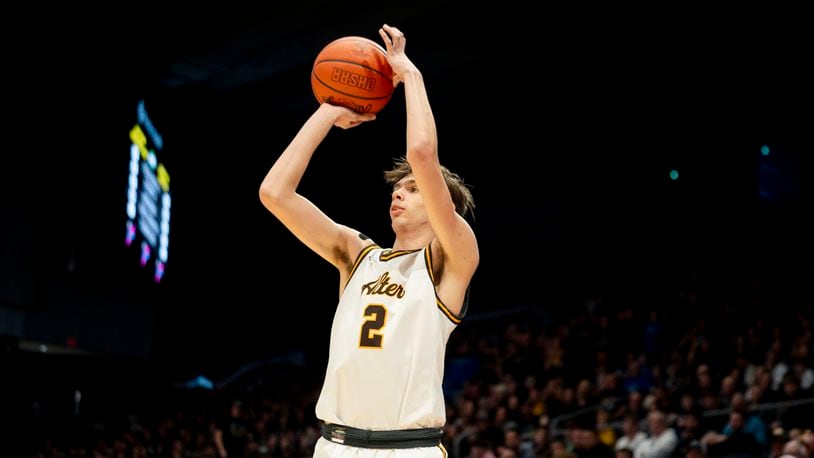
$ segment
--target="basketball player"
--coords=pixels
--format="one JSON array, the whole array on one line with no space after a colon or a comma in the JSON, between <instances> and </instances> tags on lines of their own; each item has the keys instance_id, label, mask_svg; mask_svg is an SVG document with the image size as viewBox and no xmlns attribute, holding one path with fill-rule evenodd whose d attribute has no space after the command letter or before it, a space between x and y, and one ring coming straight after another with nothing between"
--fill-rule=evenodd
<instances>
[{"instance_id":1,"label":"basketball player","mask_svg":"<svg viewBox=\"0 0 814 458\"><path fill-rule=\"evenodd\" d=\"M402 83L406 100L406 157L397 159L394 168L384 173L386 181L392 185L390 216L395 238L390 248L381 247L354 229L335 222L296 190L314 152L334 125L345 130L376 118L373 114L359 114L343 107L323 103L308 119L268 172L260 188L261 201L299 240L338 269L340 298L332 326L329 359L323 386L316 407L316 415L323 423L322 435L315 447L315 457L393 457L407 454L412 457L446 457L441 441L446 411L442 389L445 349L449 336L465 314L469 285L480 259L476 236L464 216L475 207L471 193L459 176L440 165L437 150L436 126L421 73L405 53L405 35L395 27L385 25L378 31L385 44L388 61L395 73L394 84Z\"/></svg>"}]
</instances>

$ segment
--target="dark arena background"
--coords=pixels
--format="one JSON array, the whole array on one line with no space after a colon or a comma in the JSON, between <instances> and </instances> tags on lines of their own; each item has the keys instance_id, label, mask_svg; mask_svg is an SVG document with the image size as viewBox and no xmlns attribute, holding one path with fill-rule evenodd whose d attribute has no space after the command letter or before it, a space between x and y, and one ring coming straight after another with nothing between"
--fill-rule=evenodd
<instances>
[{"instance_id":1,"label":"dark arena background","mask_svg":"<svg viewBox=\"0 0 814 458\"><path fill-rule=\"evenodd\" d=\"M814 358L812 354L812 166L814 113L811 30L803 11L741 6L672 10L611 5L562 8L513 1L487 4L417 0L408 2L237 2L222 4L19 5L4 36L4 150L0 164L0 402L0 456L218 456L212 435L230 421L244 426L231 456L311 456L318 426L313 410L324 372L337 290L337 271L298 242L259 202L258 187L273 162L317 106L308 79L314 57L326 43L341 36L360 35L381 42L377 29L385 22L405 31L408 55L424 74L438 129L440 161L465 178L475 197L474 227L482 251L466 317L449 342L444 386L448 410L445 444L451 457L566 456L613 453L628 415L645 436L654 435L652 412L661 412L679 440L663 457L688 455L776 457L799 442L814 454ZM404 151L405 101L401 86L374 122L346 131L334 129L315 155L299 189L334 219L363 232L385 247L393 241L387 211L391 196L381 174ZM756 446L727 443L730 414L743 403Z\"/></svg>"}]
</instances>

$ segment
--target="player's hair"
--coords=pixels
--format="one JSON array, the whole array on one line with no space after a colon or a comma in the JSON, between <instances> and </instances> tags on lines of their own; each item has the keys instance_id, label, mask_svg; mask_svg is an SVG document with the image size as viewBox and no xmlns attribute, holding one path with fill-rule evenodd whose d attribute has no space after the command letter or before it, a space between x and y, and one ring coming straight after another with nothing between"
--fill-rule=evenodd
<instances>
[{"instance_id":1,"label":"player's hair","mask_svg":"<svg viewBox=\"0 0 814 458\"><path fill-rule=\"evenodd\" d=\"M473 196L468 186L460 176L442 165L441 168L443 176L451 195L457 213L464 217L468 214L473 214L475 205ZM392 168L384 172L384 177L387 184L392 186L406 176L412 173L411 167L404 156L394 159L394 164Z\"/></svg>"}]
</instances>

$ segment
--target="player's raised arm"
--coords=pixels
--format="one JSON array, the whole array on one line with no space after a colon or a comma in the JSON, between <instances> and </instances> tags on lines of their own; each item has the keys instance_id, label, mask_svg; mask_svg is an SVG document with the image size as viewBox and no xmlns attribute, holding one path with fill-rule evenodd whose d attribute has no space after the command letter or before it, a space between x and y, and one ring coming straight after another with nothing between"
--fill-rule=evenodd
<instances>
[{"instance_id":1,"label":"player's raised arm","mask_svg":"<svg viewBox=\"0 0 814 458\"><path fill-rule=\"evenodd\" d=\"M394 81L404 85L407 115L407 160L410 164L417 188L421 194L430 224L437 240L440 244L439 271L443 270L443 276L439 280L439 292L444 300L448 301L451 309L458 310L463 301L465 291L479 263L479 250L474 232L463 216L465 208L458 208L450 190L450 183L456 181L454 176L445 171L439 162L436 126L422 74L405 53L406 39L403 33L395 27L384 25L379 32L386 45L388 59L395 74Z\"/></svg>"},{"instance_id":2,"label":"player's raised arm","mask_svg":"<svg viewBox=\"0 0 814 458\"><path fill-rule=\"evenodd\" d=\"M349 256L356 255L350 251L355 249L349 243L358 244L358 234L343 226L336 223L310 201L296 191L314 152L334 125L346 129L376 118L374 114L359 114L347 108L323 103L308 119L268 172L260 187L259 194L263 205L275 216L301 241L319 255L340 269L347 265Z\"/></svg>"}]
</instances>

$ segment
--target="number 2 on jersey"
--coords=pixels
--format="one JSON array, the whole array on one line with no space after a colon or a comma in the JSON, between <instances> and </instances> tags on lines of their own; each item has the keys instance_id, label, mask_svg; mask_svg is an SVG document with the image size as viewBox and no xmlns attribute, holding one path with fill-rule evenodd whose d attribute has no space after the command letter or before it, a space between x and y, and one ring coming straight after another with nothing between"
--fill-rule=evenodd
<instances>
[{"instance_id":1,"label":"number 2 on jersey","mask_svg":"<svg viewBox=\"0 0 814 458\"><path fill-rule=\"evenodd\" d=\"M381 348L383 339L381 331L385 324L386 312L386 308L380 304L368 304L364 311L365 320L362 326L361 331L359 346L363 348Z\"/></svg>"}]
</instances>

